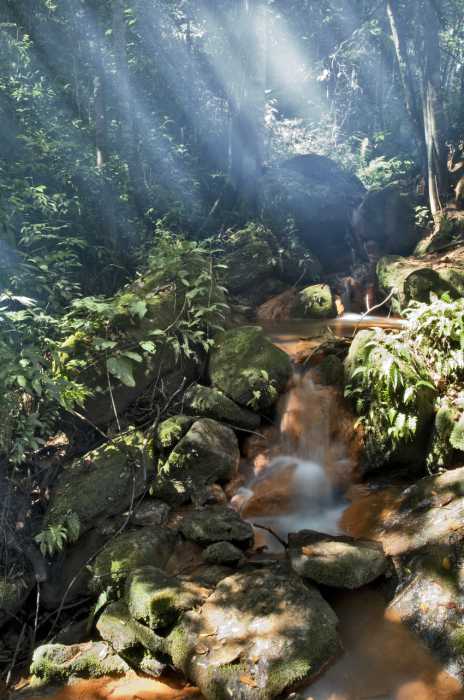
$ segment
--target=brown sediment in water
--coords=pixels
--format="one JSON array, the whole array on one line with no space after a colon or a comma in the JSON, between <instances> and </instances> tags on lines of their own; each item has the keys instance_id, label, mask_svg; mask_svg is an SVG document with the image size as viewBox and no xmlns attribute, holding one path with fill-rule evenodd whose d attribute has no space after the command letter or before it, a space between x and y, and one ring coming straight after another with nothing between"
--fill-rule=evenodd
<instances>
[{"instance_id":1,"label":"brown sediment in water","mask_svg":"<svg viewBox=\"0 0 464 700\"><path fill-rule=\"evenodd\" d=\"M51 694L28 696L30 700L157 700L203 700L203 697L196 688L184 684L167 681L155 680L134 675L118 679L105 678L86 680L77 682Z\"/></svg>"}]
</instances>

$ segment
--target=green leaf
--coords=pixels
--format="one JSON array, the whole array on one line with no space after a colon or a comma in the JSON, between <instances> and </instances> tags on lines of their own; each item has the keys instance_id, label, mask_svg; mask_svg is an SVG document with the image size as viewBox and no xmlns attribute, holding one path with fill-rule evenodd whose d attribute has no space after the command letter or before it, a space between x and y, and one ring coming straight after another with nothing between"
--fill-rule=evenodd
<instances>
[{"instance_id":1,"label":"green leaf","mask_svg":"<svg viewBox=\"0 0 464 700\"><path fill-rule=\"evenodd\" d=\"M123 357L109 358L107 364L108 371L126 386L131 387L135 387L135 380L133 374L133 366L131 361Z\"/></svg>"},{"instance_id":2,"label":"green leaf","mask_svg":"<svg viewBox=\"0 0 464 700\"><path fill-rule=\"evenodd\" d=\"M141 355L135 352L131 351L125 351L121 353L121 355L130 359L134 361L135 362L139 363L143 362L143 359Z\"/></svg>"},{"instance_id":3,"label":"green leaf","mask_svg":"<svg viewBox=\"0 0 464 700\"><path fill-rule=\"evenodd\" d=\"M142 349L147 352L153 355L156 351L156 345L151 341L140 341L139 344Z\"/></svg>"}]
</instances>

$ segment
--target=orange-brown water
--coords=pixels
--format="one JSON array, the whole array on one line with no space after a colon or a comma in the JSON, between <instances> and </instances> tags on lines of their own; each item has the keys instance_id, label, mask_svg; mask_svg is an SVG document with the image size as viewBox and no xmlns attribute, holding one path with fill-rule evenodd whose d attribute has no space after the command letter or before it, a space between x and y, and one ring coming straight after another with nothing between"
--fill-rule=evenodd
<instances>
[{"instance_id":1,"label":"orange-brown water","mask_svg":"<svg viewBox=\"0 0 464 700\"><path fill-rule=\"evenodd\" d=\"M82 681L66 687L52 695L47 696L48 700L189 700L201 700L201 696L197 689L178 683L163 682L147 678L138 677L134 675L133 677L127 677L119 679L104 678ZM33 697L29 696L31 700L45 700L44 696L37 695Z\"/></svg>"}]
</instances>

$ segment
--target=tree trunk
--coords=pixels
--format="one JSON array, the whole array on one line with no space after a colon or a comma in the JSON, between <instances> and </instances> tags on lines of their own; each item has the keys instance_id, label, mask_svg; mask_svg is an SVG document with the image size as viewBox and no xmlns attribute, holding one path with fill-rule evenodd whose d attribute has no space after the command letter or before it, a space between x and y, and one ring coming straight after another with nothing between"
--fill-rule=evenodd
<instances>
[{"instance_id":1,"label":"tree trunk","mask_svg":"<svg viewBox=\"0 0 464 700\"><path fill-rule=\"evenodd\" d=\"M424 118L424 130L427 155L427 170L430 206L433 217L441 212L444 200L447 196L449 180L447 169L447 156L444 139L444 122L443 99L441 82L439 34L440 29L438 16L430 0L425 0L424 25L424 59L422 71L422 106Z\"/></svg>"}]
</instances>

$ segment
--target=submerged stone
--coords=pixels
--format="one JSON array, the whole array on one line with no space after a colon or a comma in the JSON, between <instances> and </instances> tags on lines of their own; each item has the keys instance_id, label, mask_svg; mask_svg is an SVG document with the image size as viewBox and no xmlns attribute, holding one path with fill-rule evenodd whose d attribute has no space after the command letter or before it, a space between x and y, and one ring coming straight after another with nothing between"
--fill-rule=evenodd
<instances>
[{"instance_id":1,"label":"submerged stone","mask_svg":"<svg viewBox=\"0 0 464 700\"><path fill-rule=\"evenodd\" d=\"M299 575L322 585L339 588L356 589L368 584L384 574L387 568L387 559L384 554L382 546L375 542L364 540L356 540L349 537L327 535L313 531L306 530L298 533L290 533L288 539L288 552L291 565L294 571Z\"/></svg>"}]
</instances>

